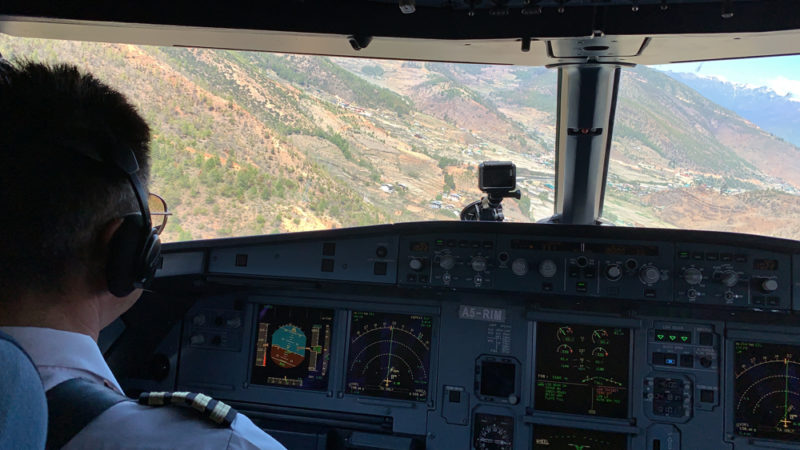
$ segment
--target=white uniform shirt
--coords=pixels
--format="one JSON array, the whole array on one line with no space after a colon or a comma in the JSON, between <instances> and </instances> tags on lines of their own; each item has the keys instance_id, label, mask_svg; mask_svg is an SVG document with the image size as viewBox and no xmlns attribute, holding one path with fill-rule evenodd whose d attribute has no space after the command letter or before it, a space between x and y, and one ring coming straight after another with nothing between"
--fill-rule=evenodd
<instances>
[{"instance_id":1,"label":"white uniform shirt","mask_svg":"<svg viewBox=\"0 0 800 450\"><path fill-rule=\"evenodd\" d=\"M123 402L109 408L67 443L64 449L252 449L286 450L283 446L259 428L248 418L241 413L237 415L230 427L222 428L203 418L194 409L172 406L156 407L140 405L133 402ZM104 359L97 345L91 337L82 334L45 328L23 327L0 327L0 329L15 338L30 355L41 375L45 391L69 379L84 378L110 387L124 393Z\"/></svg>"}]
</instances>

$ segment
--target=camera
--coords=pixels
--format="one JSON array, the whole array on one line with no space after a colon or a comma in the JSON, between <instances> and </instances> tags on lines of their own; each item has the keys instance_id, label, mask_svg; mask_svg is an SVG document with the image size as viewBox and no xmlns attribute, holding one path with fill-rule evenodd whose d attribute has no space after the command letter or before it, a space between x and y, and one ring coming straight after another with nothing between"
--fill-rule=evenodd
<instances>
[{"instance_id":1,"label":"camera","mask_svg":"<svg viewBox=\"0 0 800 450\"><path fill-rule=\"evenodd\" d=\"M512 191L516 188L516 168L515 164L509 161L487 161L480 164L479 169L479 189L484 192L491 194L497 194L506 193Z\"/></svg>"},{"instance_id":2,"label":"camera","mask_svg":"<svg viewBox=\"0 0 800 450\"><path fill-rule=\"evenodd\" d=\"M469 204L462 210L460 217L462 221L504 221L504 216L501 203L504 198L521 198L521 192L516 189L516 165L509 161L487 161L479 164L479 189L487 194L480 199Z\"/></svg>"}]
</instances>

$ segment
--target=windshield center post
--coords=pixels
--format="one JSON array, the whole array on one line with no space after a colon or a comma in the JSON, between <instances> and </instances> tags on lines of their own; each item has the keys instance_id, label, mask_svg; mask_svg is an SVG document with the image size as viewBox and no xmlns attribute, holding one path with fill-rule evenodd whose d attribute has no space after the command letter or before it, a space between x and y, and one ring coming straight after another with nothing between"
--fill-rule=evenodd
<instances>
[{"instance_id":1,"label":"windshield center post","mask_svg":"<svg viewBox=\"0 0 800 450\"><path fill-rule=\"evenodd\" d=\"M607 175L612 133L621 68L616 64L594 64L570 64L558 66L557 132L556 141L555 214L543 222L570 224L598 224L602 209Z\"/></svg>"}]
</instances>

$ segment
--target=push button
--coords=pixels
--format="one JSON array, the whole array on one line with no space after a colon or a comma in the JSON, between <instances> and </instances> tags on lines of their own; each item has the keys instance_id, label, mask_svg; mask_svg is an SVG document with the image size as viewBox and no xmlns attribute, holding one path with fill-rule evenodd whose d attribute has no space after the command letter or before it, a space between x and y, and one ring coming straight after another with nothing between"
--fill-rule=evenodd
<instances>
[{"instance_id":1,"label":"push button","mask_svg":"<svg viewBox=\"0 0 800 450\"><path fill-rule=\"evenodd\" d=\"M691 354L682 354L680 358L680 366L683 367L693 367L694 361L694 356Z\"/></svg>"},{"instance_id":2,"label":"push button","mask_svg":"<svg viewBox=\"0 0 800 450\"><path fill-rule=\"evenodd\" d=\"M705 346L712 346L713 344L713 334L709 332L700 332L699 335L699 344Z\"/></svg>"},{"instance_id":3,"label":"push button","mask_svg":"<svg viewBox=\"0 0 800 450\"><path fill-rule=\"evenodd\" d=\"M452 403L460 403L461 399L461 392L457 390L450 390L449 393L449 402Z\"/></svg>"}]
</instances>

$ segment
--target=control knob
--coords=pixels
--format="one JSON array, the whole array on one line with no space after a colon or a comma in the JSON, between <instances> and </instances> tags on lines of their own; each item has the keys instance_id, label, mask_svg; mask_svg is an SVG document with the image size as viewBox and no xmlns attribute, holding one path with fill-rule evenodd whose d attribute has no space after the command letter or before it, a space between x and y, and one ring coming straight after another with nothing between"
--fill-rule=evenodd
<instances>
[{"instance_id":1,"label":"control knob","mask_svg":"<svg viewBox=\"0 0 800 450\"><path fill-rule=\"evenodd\" d=\"M619 265L615 264L611 264L606 269L606 277L611 281L617 281L621 279L622 275L622 271Z\"/></svg>"},{"instance_id":2,"label":"control knob","mask_svg":"<svg viewBox=\"0 0 800 450\"><path fill-rule=\"evenodd\" d=\"M547 259L542 261L539 265L538 269L541 276L545 278L551 278L556 274L557 270L557 266L555 262L549 259Z\"/></svg>"},{"instance_id":3,"label":"control knob","mask_svg":"<svg viewBox=\"0 0 800 450\"><path fill-rule=\"evenodd\" d=\"M696 285L701 283L703 279L703 273L698 269L693 267L689 267L684 270L683 275L684 280L687 284L692 285Z\"/></svg>"},{"instance_id":4,"label":"control knob","mask_svg":"<svg viewBox=\"0 0 800 450\"><path fill-rule=\"evenodd\" d=\"M730 270L725 270L721 275L720 282L721 280L722 284L728 287L733 287L737 285L739 280L738 274L734 271Z\"/></svg>"},{"instance_id":5,"label":"control knob","mask_svg":"<svg viewBox=\"0 0 800 450\"><path fill-rule=\"evenodd\" d=\"M445 254L440 257L440 259L439 264L442 269L448 271L452 269L455 265L455 257L449 254Z\"/></svg>"},{"instance_id":6,"label":"control knob","mask_svg":"<svg viewBox=\"0 0 800 450\"><path fill-rule=\"evenodd\" d=\"M773 279L764 279L761 283L761 288L764 292L768 292L767 293L776 291L778 288L778 284L777 280Z\"/></svg>"},{"instance_id":7,"label":"control knob","mask_svg":"<svg viewBox=\"0 0 800 450\"><path fill-rule=\"evenodd\" d=\"M477 256L472 258L471 265L472 269L476 272L482 272L486 270L487 264L486 259L481 256Z\"/></svg>"},{"instance_id":8,"label":"control knob","mask_svg":"<svg viewBox=\"0 0 800 450\"><path fill-rule=\"evenodd\" d=\"M409 262L409 267L411 270L418 271L422 269L423 265L422 261L421 260L416 258L412 258Z\"/></svg>"},{"instance_id":9,"label":"control knob","mask_svg":"<svg viewBox=\"0 0 800 450\"><path fill-rule=\"evenodd\" d=\"M523 276L528 273L529 267L527 260L523 258L516 258L512 263L511 268L513 273L518 276Z\"/></svg>"},{"instance_id":10,"label":"control knob","mask_svg":"<svg viewBox=\"0 0 800 450\"><path fill-rule=\"evenodd\" d=\"M656 267L651 265L642 267L639 273L639 277L642 283L649 285L657 282L660 280L661 276L660 270Z\"/></svg>"}]
</instances>

